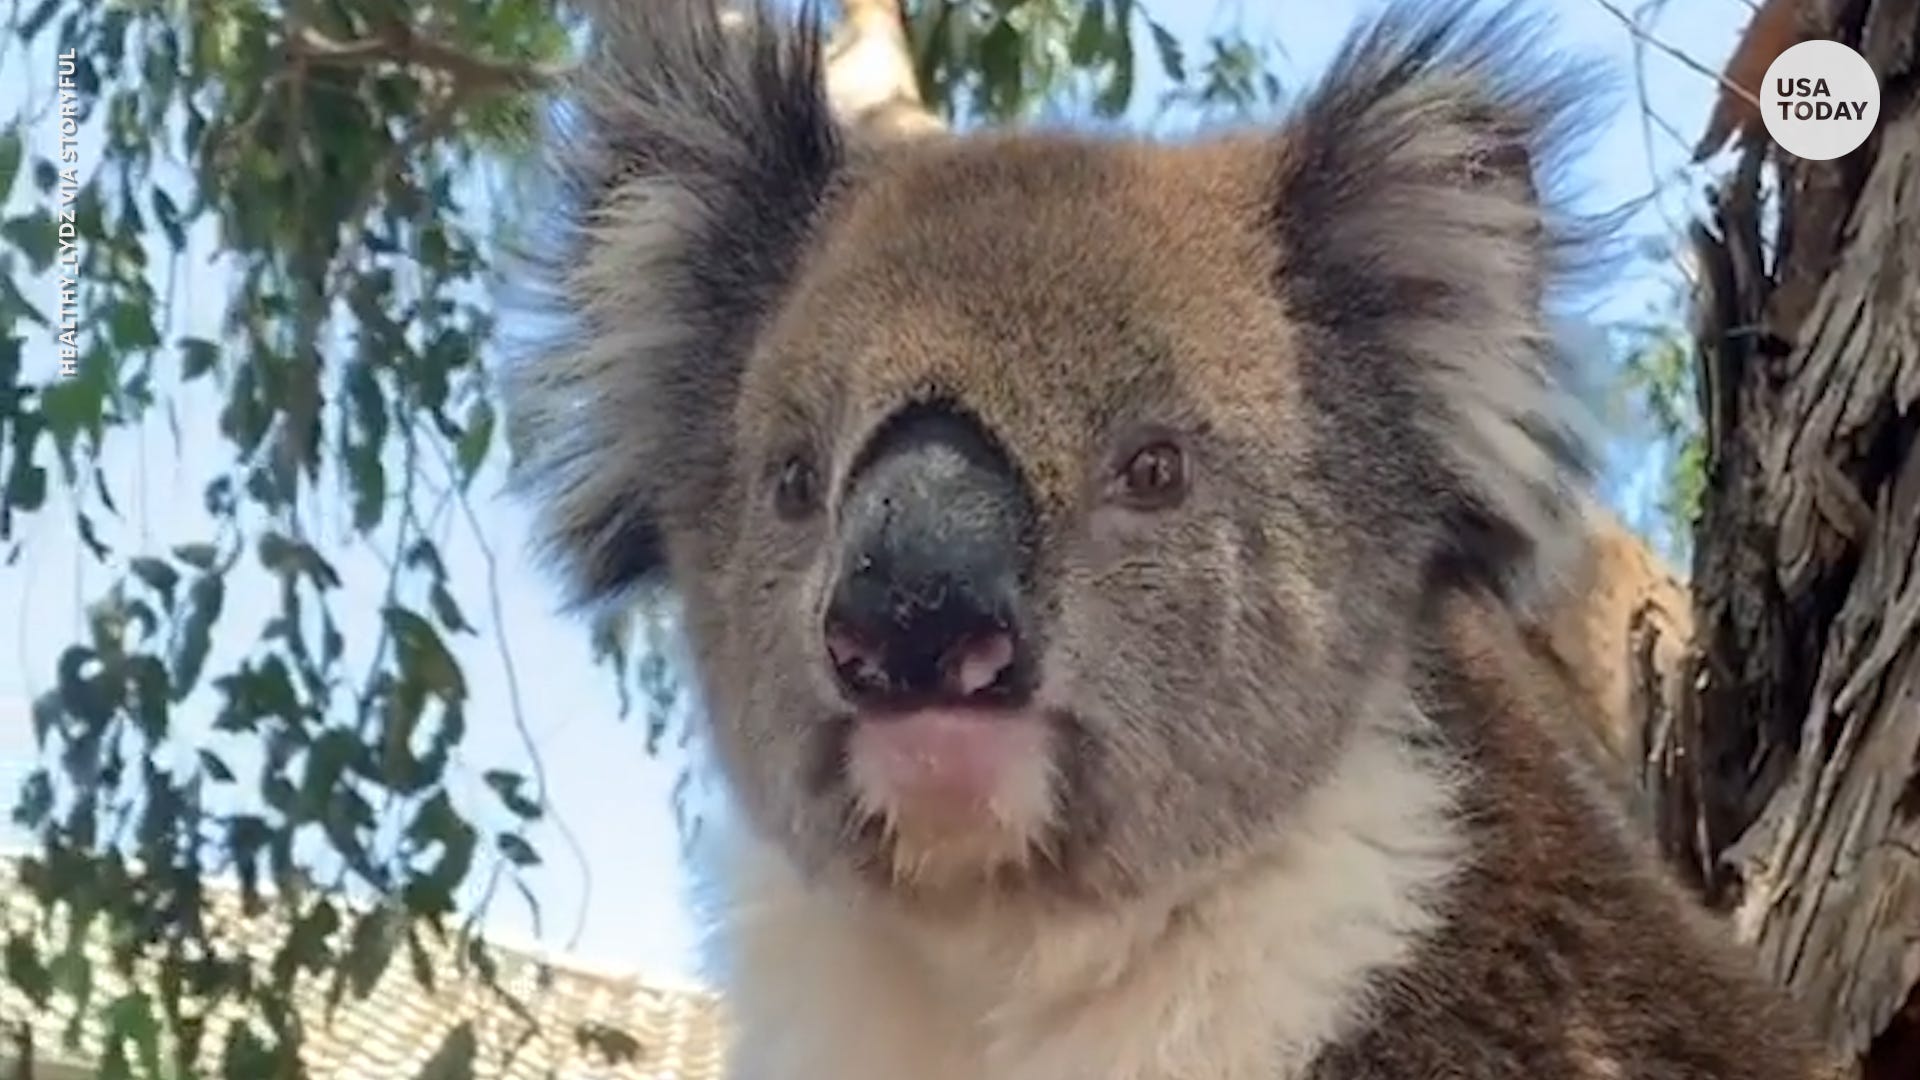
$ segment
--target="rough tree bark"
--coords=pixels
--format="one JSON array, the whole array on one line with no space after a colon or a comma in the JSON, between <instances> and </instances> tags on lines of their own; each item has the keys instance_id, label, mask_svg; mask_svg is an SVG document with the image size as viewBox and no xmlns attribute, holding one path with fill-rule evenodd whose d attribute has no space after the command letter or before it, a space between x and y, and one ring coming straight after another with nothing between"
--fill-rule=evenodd
<instances>
[{"instance_id":1,"label":"rough tree bark","mask_svg":"<svg viewBox=\"0 0 1920 1080\"><path fill-rule=\"evenodd\" d=\"M1845 41L1867 56L1882 84L1881 120L1868 144L1835 162L1806 162L1778 151L1730 93L1700 147L1703 157L1737 134L1739 162L1712 194L1712 220L1695 225L1693 243L1701 281L1695 328L1709 473L1692 580L1692 641L1684 627L1635 627L1632 706L1639 714L1640 795L1667 853L1713 908L1725 912L1770 975L1805 1003L1834 1047L1874 1080L1920 1077L1920 571L1920 135L1920 0L1807 0L1789 34L1778 15L1792 0L1770 0L1727 74L1753 93L1768 61L1789 43L1811 37ZM1765 178L1779 207L1771 221L1762 204Z\"/></svg>"}]
</instances>

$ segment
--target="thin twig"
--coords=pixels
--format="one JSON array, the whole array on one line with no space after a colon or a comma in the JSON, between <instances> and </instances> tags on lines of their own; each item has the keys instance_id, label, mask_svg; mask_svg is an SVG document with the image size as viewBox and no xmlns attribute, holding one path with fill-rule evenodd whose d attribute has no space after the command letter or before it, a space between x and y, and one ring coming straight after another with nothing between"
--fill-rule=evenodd
<instances>
[{"instance_id":1,"label":"thin twig","mask_svg":"<svg viewBox=\"0 0 1920 1080\"><path fill-rule=\"evenodd\" d=\"M1727 78L1723 74L1715 72L1689 55L1657 38L1643 28L1629 15L1610 0L1592 0L1618 19L1632 34L1675 59L1687 67L1711 79L1727 92L1735 95L1758 110L1761 104L1750 91Z\"/></svg>"}]
</instances>

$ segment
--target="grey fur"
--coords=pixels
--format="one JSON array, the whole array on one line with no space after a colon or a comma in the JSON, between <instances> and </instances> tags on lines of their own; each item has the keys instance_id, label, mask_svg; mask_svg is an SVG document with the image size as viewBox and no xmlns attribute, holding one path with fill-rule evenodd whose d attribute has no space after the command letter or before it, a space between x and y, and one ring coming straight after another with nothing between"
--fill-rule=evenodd
<instances>
[{"instance_id":1,"label":"grey fur","mask_svg":"<svg viewBox=\"0 0 1920 1080\"><path fill-rule=\"evenodd\" d=\"M562 563L573 600L611 602L664 572L663 520L697 518L726 465L724 440L717 438L749 341L789 274L811 222L843 163L842 137L830 117L820 67L820 35L809 3L794 24L769 19L760 3L748 5L748 18L728 26L707 0L650 0L602 5L592 52L566 87L549 139L550 189L562 208L524 280L568 324L564 334L509 368L506 392L523 461L517 481L543 508L541 546ZM606 241L650 230L645 246Z\"/></svg>"}]
</instances>

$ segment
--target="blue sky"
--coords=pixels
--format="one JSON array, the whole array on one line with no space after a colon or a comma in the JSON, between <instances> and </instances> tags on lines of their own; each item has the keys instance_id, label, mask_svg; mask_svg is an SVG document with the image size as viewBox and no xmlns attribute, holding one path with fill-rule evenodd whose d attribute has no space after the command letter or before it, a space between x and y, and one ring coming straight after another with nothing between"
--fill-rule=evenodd
<instances>
[{"instance_id":1,"label":"blue sky","mask_svg":"<svg viewBox=\"0 0 1920 1080\"><path fill-rule=\"evenodd\" d=\"M477 794L480 771L498 765L523 768L536 747L555 819L565 822L572 844L550 829L534 835L547 862L526 878L545 915L539 942L588 957L597 965L671 979L696 977L697 963L670 794L684 756L674 745L650 757L640 722L618 720L615 692L606 671L591 666L583 627L556 614L551 582L525 559L525 521L517 506L498 496L497 474L477 484L470 521L455 517L442 546L470 618L483 632L457 649L474 688L468 741L460 766L464 788ZM1700 177L1684 169L1685 147L1701 129L1711 104L1712 81L1654 47L1644 50L1645 94L1655 119L1643 121L1632 36L1602 0L1536 0L1559 18L1559 35L1609 59L1623 79L1622 105L1580 166L1593 206L1609 206L1663 192L1632 226L1648 236L1665 234L1693 208ZM31 749L27 704L49 684L59 650L82 633L81 607L112 579L83 553L59 504L28 523L22 561L0 569L0 785L15 781ZM198 393L179 409L177 440L160 417L108 449L105 467L125 512L115 536L123 546L157 548L204 538L199 491L221 461L211 398ZM1206 34L1237 24L1282 46L1282 73L1291 87L1317 74L1343 33L1365 9L1359 2L1148 0L1146 6L1197 55ZM218 339L226 276L211 230L201 229L170 274L167 338L194 333ZM1647 22L1654 36L1717 71L1752 11L1746 0L1689 0ZM0 100L39 104L53 86L52 48L0 56ZM1641 264L1596 300L1596 318L1639 316L1673 279L1673 269ZM336 606L363 619L345 626L349 638L365 638L383 570L370 553L358 552L340 559L349 592ZM1644 505L1652 471L1646 452L1624 458L1616 499L1630 512ZM510 938L528 942L536 936L525 905L508 895L489 905L489 925ZM230 596L223 622L243 638L264 619L271 596L243 591ZM1143 74L1136 112L1145 117L1165 83L1156 69ZM54 362L49 342L29 344L28 372L52 373ZM52 125L42 120L31 131L42 153L51 143ZM491 573L496 581L497 617L480 588ZM50 304L53 287L29 282L29 296ZM342 537L345 524L321 521L321 537ZM517 706L502 657L503 642L517 680Z\"/></svg>"}]
</instances>

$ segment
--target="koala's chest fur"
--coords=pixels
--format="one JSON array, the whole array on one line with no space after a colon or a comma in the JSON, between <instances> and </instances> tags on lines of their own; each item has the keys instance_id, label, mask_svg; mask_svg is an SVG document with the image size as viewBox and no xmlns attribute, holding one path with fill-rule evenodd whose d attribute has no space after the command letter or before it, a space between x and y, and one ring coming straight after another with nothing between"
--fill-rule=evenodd
<instances>
[{"instance_id":1,"label":"koala's chest fur","mask_svg":"<svg viewBox=\"0 0 1920 1080\"><path fill-rule=\"evenodd\" d=\"M737 973L726 992L739 1034L731 1075L738 1080L1074 1080L1281 1080L1304 1076L1321 1050L1364 1012L1366 986L1375 971L1406 963L1417 941L1440 921L1433 907L1461 860L1465 843L1449 811L1451 778L1443 766L1384 733L1367 733L1354 745L1337 775L1309 801L1285 844L1203 888L1140 902L1109 915L1039 920L1005 912L970 923L965 931L906 924L898 914L856 910L848 901L808 890L772 852L750 845L739 850L733 889L742 900L726 927Z\"/></svg>"}]
</instances>

